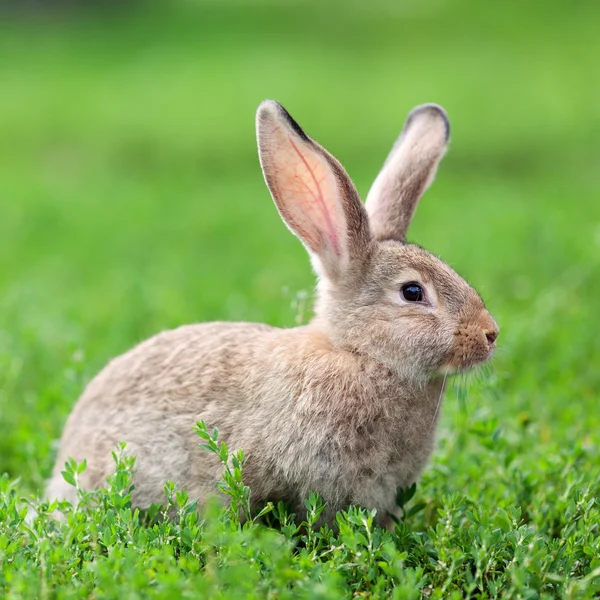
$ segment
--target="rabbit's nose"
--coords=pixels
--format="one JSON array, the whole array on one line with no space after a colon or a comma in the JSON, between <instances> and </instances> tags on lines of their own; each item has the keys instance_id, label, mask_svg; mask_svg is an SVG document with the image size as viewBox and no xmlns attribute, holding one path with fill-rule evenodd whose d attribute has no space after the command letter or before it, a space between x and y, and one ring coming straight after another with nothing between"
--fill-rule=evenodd
<instances>
[{"instance_id":1,"label":"rabbit's nose","mask_svg":"<svg viewBox=\"0 0 600 600\"><path fill-rule=\"evenodd\" d=\"M494 330L488 330L484 332L487 340L490 347L493 346L497 338L499 333L497 329L492 329Z\"/></svg>"},{"instance_id":2,"label":"rabbit's nose","mask_svg":"<svg viewBox=\"0 0 600 600\"><path fill-rule=\"evenodd\" d=\"M488 346L490 350L493 349L499 333L499 329L495 321L491 315L487 310L483 309L479 316L479 324L484 335L487 341Z\"/></svg>"}]
</instances>

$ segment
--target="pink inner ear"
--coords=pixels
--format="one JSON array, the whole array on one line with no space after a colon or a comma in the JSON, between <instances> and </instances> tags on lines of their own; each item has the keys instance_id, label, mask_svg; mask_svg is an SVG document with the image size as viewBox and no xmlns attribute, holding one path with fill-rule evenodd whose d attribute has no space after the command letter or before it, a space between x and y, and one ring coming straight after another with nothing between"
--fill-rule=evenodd
<instances>
[{"instance_id":1,"label":"pink inner ear","mask_svg":"<svg viewBox=\"0 0 600 600\"><path fill-rule=\"evenodd\" d=\"M306 156L298 147L290 137L288 140L301 162L294 170L295 183L302 191L298 199L301 209L318 230L326 236L329 245L337 256L341 257L341 246L338 232L335 227L336 215L340 211L337 184L329 166L323 164L324 159L313 153Z\"/></svg>"}]
</instances>

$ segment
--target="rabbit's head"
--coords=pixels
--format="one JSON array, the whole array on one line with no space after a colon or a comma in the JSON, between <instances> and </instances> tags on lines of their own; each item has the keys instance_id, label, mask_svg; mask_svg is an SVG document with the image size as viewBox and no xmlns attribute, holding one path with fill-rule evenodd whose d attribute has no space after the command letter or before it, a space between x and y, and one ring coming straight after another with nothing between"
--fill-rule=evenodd
<instances>
[{"instance_id":1,"label":"rabbit's head","mask_svg":"<svg viewBox=\"0 0 600 600\"><path fill-rule=\"evenodd\" d=\"M370 356L406 378L425 380L443 374L467 369L485 361L493 354L498 328L477 292L444 262L420 247L406 242L406 232L420 198L431 182L449 140L449 123L443 108L431 104L417 107L410 113L403 130L369 193L364 207L351 180L339 162L315 141L308 137L282 106L272 101L264 101L257 111L257 131L260 161L266 181L282 219L307 248L319 280L314 325L325 330L333 346Z\"/></svg>"}]
</instances>

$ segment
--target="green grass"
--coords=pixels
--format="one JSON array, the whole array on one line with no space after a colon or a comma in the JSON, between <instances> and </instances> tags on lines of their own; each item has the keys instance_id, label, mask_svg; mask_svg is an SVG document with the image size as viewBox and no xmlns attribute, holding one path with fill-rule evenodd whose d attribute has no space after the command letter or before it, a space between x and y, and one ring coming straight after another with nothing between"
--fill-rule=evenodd
<instances>
[{"instance_id":1,"label":"green grass","mask_svg":"<svg viewBox=\"0 0 600 600\"><path fill-rule=\"evenodd\" d=\"M365 3L198 3L179 1L108 14L0 17L0 474L0 597L79 598L209 597L238 598L434 597L591 598L600 593L600 347L598 339L600 284L600 96L598 2L544 3L391 2L375 0ZM480 290L501 328L500 348L492 367L479 376L452 382L444 406L437 450L406 510L409 515L392 535L371 525L368 514L353 510L339 517L340 533L250 523L241 528L234 513L215 509L202 521L182 503L177 518L161 522L132 515L128 501L129 466L121 461L109 491L98 493L99 507L68 513L66 523L54 523L43 506L36 524L25 526L17 499L40 491L50 471L61 426L85 384L109 359L161 329L201 320L256 320L284 326L295 324L295 295L314 286L305 251L281 223L260 175L254 139L254 109L267 96L281 101L307 130L341 159L364 195L412 105L434 100L447 108L453 127L452 147L418 212L410 237L443 257Z\"/></svg>"}]
</instances>

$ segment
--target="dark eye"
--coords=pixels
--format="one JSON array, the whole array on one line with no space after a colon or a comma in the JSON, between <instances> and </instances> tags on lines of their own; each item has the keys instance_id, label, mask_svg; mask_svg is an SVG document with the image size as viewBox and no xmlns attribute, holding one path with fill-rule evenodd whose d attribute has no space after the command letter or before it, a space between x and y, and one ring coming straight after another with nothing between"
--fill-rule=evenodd
<instances>
[{"instance_id":1,"label":"dark eye","mask_svg":"<svg viewBox=\"0 0 600 600\"><path fill-rule=\"evenodd\" d=\"M410 282L403 285L401 289L401 292L404 299L410 302L420 302L424 300L424 292L421 286L414 282Z\"/></svg>"}]
</instances>

